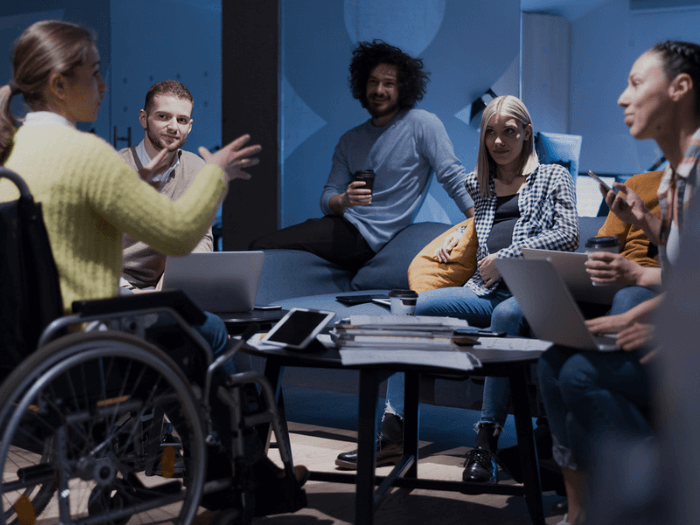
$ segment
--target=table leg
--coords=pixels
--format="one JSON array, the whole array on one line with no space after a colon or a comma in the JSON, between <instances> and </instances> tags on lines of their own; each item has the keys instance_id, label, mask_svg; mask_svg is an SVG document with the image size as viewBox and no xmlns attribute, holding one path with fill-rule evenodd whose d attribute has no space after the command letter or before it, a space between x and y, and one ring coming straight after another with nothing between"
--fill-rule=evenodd
<instances>
[{"instance_id":1,"label":"table leg","mask_svg":"<svg viewBox=\"0 0 700 525\"><path fill-rule=\"evenodd\" d=\"M513 372L510 376L510 383L514 408L518 449L520 458L526 501L531 520L534 525L545 525L538 459L534 439L526 379L526 367L521 367Z\"/></svg>"},{"instance_id":2,"label":"table leg","mask_svg":"<svg viewBox=\"0 0 700 525\"><path fill-rule=\"evenodd\" d=\"M420 374L416 372L405 372L405 379L404 404L404 457L413 456L413 462L404 475L405 478L417 478L417 469L419 445L419 385Z\"/></svg>"},{"instance_id":3,"label":"table leg","mask_svg":"<svg viewBox=\"0 0 700 525\"><path fill-rule=\"evenodd\" d=\"M360 376L358 426L358 459L356 485L355 524L372 525L375 506L374 498L376 452L375 442L377 431L375 416L378 397L379 378L376 370L361 369Z\"/></svg>"},{"instance_id":4,"label":"table leg","mask_svg":"<svg viewBox=\"0 0 700 525\"><path fill-rule=\"evenodd\" d=\"M278 414L283 432L286 436L289 444L289 435L283 396L281 390L281 384L280 384L282 368L275 359L267 359L265 365L264 375L274 393L278 409ZM256 431L261 442L264 446L264 450L267 455L269 447L271 434L271 423L264 423L256 427Z\"/></svg>"}]
</instances>

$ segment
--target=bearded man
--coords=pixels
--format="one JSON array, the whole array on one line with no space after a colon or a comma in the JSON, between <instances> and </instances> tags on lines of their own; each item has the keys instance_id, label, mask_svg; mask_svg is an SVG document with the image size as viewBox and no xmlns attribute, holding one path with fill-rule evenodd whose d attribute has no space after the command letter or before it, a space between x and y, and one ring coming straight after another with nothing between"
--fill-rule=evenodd
<instances>
[{"instance_id":1,"label":"bearded man","mask_svg":"<svg viewBox=\"0 0 700 525\"><path fill-rule=\"evenodd\" d=\"M170 161L162 171L158 172L147 181L161 193L174 201L180 198L186 191L206 162L196 154L181 150L192 128L192 121L193 98L189 90L178 81L166 80L153 85L147 92L144 108L139 111L139 121L144 129L144 138L138 145L123 149L119 153L126 162L137 172L164 148L170 151ZM121 286L134 290L159 289L166 261L166 256L126 234L123 239L122 261L123 259ZM213 250L213 235L210 227L193 251L200 252Z\"/></svg>"},{"instance_id":2,"label":"bearded man","mask_svg":"<svg viewBox=\"0 0 700 525\"><path fill-rule=\"evenodd\" d=\"M429 74L423 70L423 62L380 40L362 42L354 49L350 67L350 87L353 95L371 115L369 120L345 133L340 139L333 156L331 172L321 194L320 204L324 217L307 221L277 231L251 242L249 250L292 249L308 251L350 271L357 271L400 231L413 222L427 194L433 171L443 187L467 217L473 216L473 203L464 185L466 172L454 153L453 146L442 123L436 115L414 107L424 96ZM364 181L355 180L355 173L372 169L375 174L373 189L369 189Z\"/></svg>"}]
</instances>

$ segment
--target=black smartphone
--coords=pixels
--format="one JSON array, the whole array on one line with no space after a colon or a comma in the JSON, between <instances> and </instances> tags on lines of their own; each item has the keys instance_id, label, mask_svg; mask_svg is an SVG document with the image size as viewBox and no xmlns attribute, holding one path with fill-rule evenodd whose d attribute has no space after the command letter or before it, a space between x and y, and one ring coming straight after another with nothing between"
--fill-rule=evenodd
<instances>
[{"instance_id":1,"label":"black smartphone","mask_svg":"<svg viewBox=\"0 0 700 525\"><path fill-rule=\"evenodd\" d=\"M494 332L489 330L476 328L474 327L467 328L457 328L454 330L454 334L460 336L473 336L496 337L502 337L506 336L506 332Z\"/></svg>"},{"instance_id":2,"label":"black smartphone","mask_svg":"<svg viewBox=\"0 0 700 525\"><path fill-rule=\"evenodd\" d=\"M617 192L619 190L610 187L607 183L602 180L598 175L593 172L589 170L588 173L591 178L592 178L602 186L607 191L613 191Z\"/></svg>"},{"instance_id":3,"label":"black smartphone","mask_svg":"<svg viewBox=\"0 0 700 525\"><path fill-rule=\"evenodd\" d=\"M281 305L255 305L253 310L264 311L279 310L281 309Z\"/></svg>"},{"instance_id":4,"label":"black smartphone","mask_svg":"<svg viewBox=\"0 0 700 525\"><path fill-rule=\"evenodd\" d=\"M342 295L336 296L336 300L348 306L357 305L371 302L375 299L387 299L390 297L385 294L367 294L365 295Z\"/></svg>"}]
</instances>

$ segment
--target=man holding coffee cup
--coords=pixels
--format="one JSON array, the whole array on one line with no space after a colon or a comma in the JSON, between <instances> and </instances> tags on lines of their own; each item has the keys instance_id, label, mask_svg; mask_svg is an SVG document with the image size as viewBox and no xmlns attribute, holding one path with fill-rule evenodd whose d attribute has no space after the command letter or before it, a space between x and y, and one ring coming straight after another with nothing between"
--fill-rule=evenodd
<instances>
[{"instance_id":1,"label":"man holding coffee cup","mask_svg":"<svg viewBox=\"0 0 700 525\"><path fill-rule=\"evenodd\" d=\"M428 77L422 62L379 40L361 43L355 48L350 66L350 82L353 95L372 116L369 120L343 134L335 150L330 174L321 196L321 208L325 217L288 227L253 241L250 250L271 249L294 249L307 251L352 271L358 270L401 230L413 222L428 190L433 170L439 181L467 218L473 216L473 203L464 186L466 172L454 153L452 144L441 121L433 114L413 107L424 97Z\"/></svg>"}]
</instances>

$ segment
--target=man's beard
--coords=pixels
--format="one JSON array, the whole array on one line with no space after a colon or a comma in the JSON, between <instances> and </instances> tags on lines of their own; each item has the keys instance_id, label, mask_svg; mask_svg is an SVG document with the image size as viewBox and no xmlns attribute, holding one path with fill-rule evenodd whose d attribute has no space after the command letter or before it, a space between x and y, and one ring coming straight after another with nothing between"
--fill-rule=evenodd
<instances>
[{"instance_id":1,"label":"man's beard","mask_svg":"<svg viewBox=\"0 0 700 525\"><path fill-rule=\"evenodd\" d=\"M383 117L392 113L396 111L399 107L398 102L392 105L380 110L376 109L372 104L371 98L367 102L366 108L372 117L376 119Z\"/></svg>"},{"instance_id":2,"label":"man's beard","mask_svg":"<svg viewBox=\"0 0 700 525\"><path fill-rule=\"evenodd\" d=\"M146 131L149 140L156 150L159 151L163 149L167 149L170 151L174 151L180 148L184 145L186 141L186 137L176 141L171 144L167 144L163 141L162 137L152 131L149 124L147 122Z\"/></svg>"}]
</instances>

